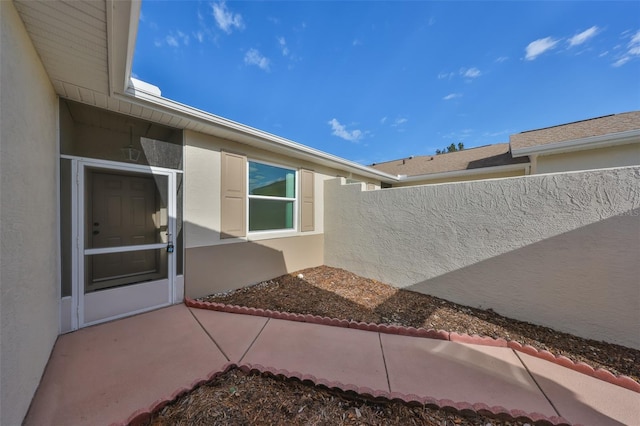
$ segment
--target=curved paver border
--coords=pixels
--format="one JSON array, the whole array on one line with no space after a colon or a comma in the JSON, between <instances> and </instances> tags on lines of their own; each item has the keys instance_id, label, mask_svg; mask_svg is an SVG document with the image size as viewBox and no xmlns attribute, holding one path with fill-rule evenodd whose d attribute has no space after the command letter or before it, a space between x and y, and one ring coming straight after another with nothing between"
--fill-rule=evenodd
<instances>
[{"instance_id":1,"label":"curved paver border","mask_svg":"<svg viewBox=\"0 0 640 426\"><path fill-rule=\"evenodd\" d=\"M388 402L399 401L410 404L424 405L430 408L447 410L458 412L463 415L471 413L495 417L502 420L516 420L537 425L570 426L569 422L562 417L548 417L538 413L527 413L521 410L509 410L501 406L489 406L483 403L456 402L448 399L439 399L427 396L423 397L412 394L404 394L396 392L379 391L366 387L361 387L351 384L346 384L336 381L330 381L310 375L288 370L271 368L256 364L243 364L227 363L219 370L212 371L204 377L195 380L187 387L181 387L168 396L158 399L147 407L135 411L124 422L111 424L111 426L139 426L148 422L153 415L178 398L200 386L212 381L217 377L235 368L250 374L259 373L289 380L296 380L332 390L336 390L347 394L352 393L357 395L361 398L374 402Z\"/></svg>"},{"instance_id":2,"label":"curved paver border","mask_svg":"<svg viewBox=\"0 0 640 426\"><path fill-rule=\"evenodd\" d=\"M629 377L624 375L616 375L605 369L600 368L596 369L586 363L573 361L563 355L555 355L548 351L539 349L529 345L523 345L515 341L508 341L504 339L484 336L463 334L439 330L360 322L350 320L325 317L315 315L290 313L271 310L219 303L199 301L189 298L185 298L185 305L189 307L224 312L258 316L293 321L348 328L392 334L452 341L462 343L490 346L505 347L537 357L556 364L635 392L640 394L640 384Z\"/></svg>"}]
</instances>

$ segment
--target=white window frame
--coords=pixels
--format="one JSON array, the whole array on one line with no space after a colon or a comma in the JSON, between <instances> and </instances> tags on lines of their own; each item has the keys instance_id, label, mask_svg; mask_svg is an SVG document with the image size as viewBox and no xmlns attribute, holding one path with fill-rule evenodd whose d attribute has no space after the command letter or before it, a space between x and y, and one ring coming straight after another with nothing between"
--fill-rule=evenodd
<instances>
[{"instance_id":1,"label":"white window frame","mask_svg":"<svg viewBox=\"0 0 640 426\"><path fill-rule=\"evenodd\" d=\"M276 163L248 158L246 170L247 176L247 190L246 194L247 198L246 209L246 222L247 236L256 237L264 236L265 237L272 237L292 235L298 233L299 220L298 216L299 196L299 172L298 168ZM294 172L295 186L294 191L296 198L253 195L250 194L250 176L251 162L293 171ZM286 228L269 230L251 231L249 226L250 208L250 199L259 199L285 201L293 201L293 228Z\"/></svg>"}]
</instances>

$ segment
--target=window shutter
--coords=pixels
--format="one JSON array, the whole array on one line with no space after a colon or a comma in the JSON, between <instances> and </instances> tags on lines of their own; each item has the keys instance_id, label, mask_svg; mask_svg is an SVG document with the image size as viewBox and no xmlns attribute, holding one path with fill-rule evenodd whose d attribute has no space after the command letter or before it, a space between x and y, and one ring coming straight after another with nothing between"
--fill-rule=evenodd
<instances>
[{"instance_id":1,"label":"window shutter","mask_svg":"<svg viewBox=\"0 0 640 426\"><path fill-rule=\"evenodd\" d=\"M246 181L246 156L221 151L221 228L220 232L221 238L234 238L246 236L246 190L247 186Z\"/></svg>"},{"instance_id":2,"label":"window shutter","mask_svg":"<svg viewBox=\"0 0 640 426\"><path fill-rule=\"evenodd\" d=\"M302 169L300 172L300 214L301 232L314 231L314 172Z\"/></svg>"}]
</instances>

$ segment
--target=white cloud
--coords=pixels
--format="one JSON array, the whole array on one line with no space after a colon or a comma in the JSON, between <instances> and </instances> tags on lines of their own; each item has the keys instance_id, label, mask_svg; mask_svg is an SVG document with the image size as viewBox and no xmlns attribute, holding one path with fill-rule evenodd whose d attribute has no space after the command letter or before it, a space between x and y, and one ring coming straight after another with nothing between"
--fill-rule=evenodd
<instances>
[{"instance_id":1,"label":"white cloud","mask_svg":"<svg viewBox=\"0 0 640 426\"><path fill-rule=\"evenodd\" d=\"M539 39L532 42L526 47L526 53L525 60L533 60L543 53L554 48L558 42L558 40L556 40L551 37L547 37L545 38Z\"/></svg>"},{"instance_id":2,"label":"white cloud","mask_svg":"<svg viewBox=\"0 0 640 426\"><path fill-rule=\"evenodd\" d=\"M174 47L178 47L179 45L178 41L177 40L174 36L170 35L169 35L167 36L166 36L165 40L168 45Z\"/></svg>"},{"instance_id":3,"label":"white cloud","mask_svg":"<svg viewBox=\"0 0 640 426\"><path fill-rule=\"evenodd\" d=\"M381 124L385 124L388 118L386 115L385 117L383 117L380 121Z\"/></svg>"},{"instance_id":4,"label":"white cloud","mask_svg":"<svg viewBox=\"0 0 640 426\"><path fill-rule=\"evenodd\" d=\"M225 1L220 2L212 4L213 11L213 15L218 27L228 34L232 32L234 28L241 30L244 28L244 23L241 15L236 13L236 14L228 10Z\"/></svg>"},{"instance_id":5,"label":"white cloud","mask_svg":"<svg viewBox=\"0 0 640 426\"><path fill-rule=\"evenodd\" d=\"M286 41L284 37L278 37L278 43L279 45L283 56L288 56L289 52L289 50L286 44Z\"/></svg>"},{"instance_id":6,"label":"white cloud","mask_svg":"<svg viewBox=\"0 0 640 426\"><path fill-rule=\"evenodd\" d=\"M194 34L195 37L201 44L204 40L204 32L202 31L198 31L198 32Z\"/></svg>"},{"instance_id":7,"label":"white cloud","mask_svg":"<svg viewBox=\"0 0 640 426\"><path fill-rule=\"evenodd\" d=\"M348 141L353 141L353 142L357 141L363 137L363 131L356 129L357 130L348 131L345 126L340 123L337 119L333 118L328 123L332 129L332 134Z\"/></svg>"},{"instance_id":8,"label":"white cloud","mask_svg":"<svg viewBox=\"0 0 640 426\"><path fill-rule=\"evenodd\" d=\"M390 126L394 127L398 127L404 124L409 120L405 118L398 118L394 120L394 123Z\"/></svg>"},{"instance_id":9,"label":"white cloud","mask_svg":"<svg viewBox=\"0 0 640 426\"><path fill-rule=\"evenodd\" d=\"M449 94L444 97L443 96L443 100L451 100L453 99L462 97L462 94L456 93L453 93Z\"/></svg>"},{"instance_id":10,"label":"white cloud","mask_svg":"<svg viewBox=\"0 0 640 426\"><path fill-rule=\"evenodd\" d=\"M189 45L190 37L184 33L180 31L176 31L175 34L172 30L164 39L164 43L162 40L156 40L154 43L156 47L160 47L165 43L169 46L174 47L178 47L182 44L186 46Z\"/></svg>"},{"instance_id":11,"label":"white cloud","mask_svg":"<svg viewBox=\"0 0 640 426\"><path fill-rule=\"evenodd\" d=\"M627 44L627 49L612 65L615 67L619 67L627 63L632 59L640 57L640 29L637 32L630 36L630 40Z\"/></svg>"},{"instance_id":12,"label":"white cloud","mask_svg":"<svg viewBox=\"0 0 640 426\"><path fill-rule=\"evenodd\" d=\"M451 79L455 74L452 72L442 72L438 74L438 79Z\"/></svg>"},{"instance_id":13,"label":"white cloud","mask_svg":"<svg viewBox=\"0 0 640 426\"><path fill-rule=\"evenodd\" d=\"M358 39L354 39L352 42L352 46L358 46L362 45L362 41Z\"/></svg>"},{"instance_id":14,"label":"white cloud","mask_svg":"<svg viewBox=\"0 0 640 426\"><path fill-rule=\"evenodd\" d=\"M588 29L580 33L575 35L568 40L569 46L570 47L576 46L584 43L588 40L593 37L599 32L599 28L597 26L593 26Z\"/></svg>"},{"instance_id":15,"label":"white cloud","mask_svg":"<svg viewBox=\"0 0 640 426\"><path fill-rule=\"evenodd\" d=\"M507 61L509 58L506 56L502 56L500 57L499 57L494 61L500 63Z\"/></svg>"},{"instance_id":16,"label":"white cloud","mask_svg":"<svg viewBox=\"0 0 640 426\"><path fill-rule=\"evenodd\" d=\"M264 56L256 49L251 48L247 51L245 55L244 60L245 64L258 66L261 69L265 71L270 71L270 63L269 59Z\"/></svg>"},{"instance_id":17,"label":"white cloud","mask_svg":"<svg viewBox=\"0 0 640 426\"><path fill-rule=\"evenodd\" d=\"M182 42L185 46L189 44L190 38L188 35L180 31L177 31L177 36Z\"/></svg>"},{"instance_id":18,"label":"white cloud","mask_svg":"<svg viewBox=\"0 0 640 426\"><path fill-rule=\"evenodd\" d=\"M480 70L474 67L468 69L462 68L461 67L460 74L466 78L476 78L480 76L481 74Z\"/></svg>"}]
</instances>

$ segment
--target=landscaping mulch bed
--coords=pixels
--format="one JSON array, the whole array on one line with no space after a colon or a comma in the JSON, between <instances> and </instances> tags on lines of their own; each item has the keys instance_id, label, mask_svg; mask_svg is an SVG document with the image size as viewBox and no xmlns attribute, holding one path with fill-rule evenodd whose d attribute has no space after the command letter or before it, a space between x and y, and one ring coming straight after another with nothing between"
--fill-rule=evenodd
<instances>
[{"instance_id":1,"label":"landscaping mulch bed","mask_svg":"<svg viewBox=\"0 0 640 426\"><path fill-rule=\"evenodd\" d=\"M549 351L555 355L562 355L576 362L583 362L595 368L603 368L616 375L626 375L640 382L640 351L622 346L599 341L582 338L545 327L505 317L494 312L460 305L435 297L397 288L371 279L367 279L342 269L321 266L300 271L228 293L208 296L200 300L206 301L303 314L309 314L363 322L442 330L472 335L474 334L513 341Z\"/></svg>"},{"instance_id":2,"label":"landscaping mulch bed","mask_svg":"<svg viewBox=\"0 0 640 426\"><path fill-rule=\"evenodd\" d=\"M339 269L322 266L308 269L225 294L212 295L201 300L220 303L365 322L427 328L506 339L529 345L588 364L595 368L604 368L617 375L622 374L640 382L640 351L617 345L581 338L544 327L504 317L490 310L475 309L430 296L400 289ZM363 400L356 395L266 374L248 374L234 368L166 406L151 419L150 425L211 425L215 424L252 425L410 425L446 426L467 425L528 425L521 419L507 419L473 413L463 413L408 404L397 401L389 402Z\"/></svg>"},{"instance_id":3,"label":"landscaping mulch bed","mask_svg":"<svg viewBox=\"0 0 640 426\"><path fill-rule=\"evenodd\" d=\"M262 374L250 374L234 369L218 377L208 384L197 388L160 411L147 423L153 426L168 425L342 425L410 425L442 426L489 425L520 426L528 424L517 420L506 420L474 414L467 415L423 406L413 406L399 402L376 403L358 398L355 394L348 394L291 380L287 380Z\"/></svg>"}]
</instances>

